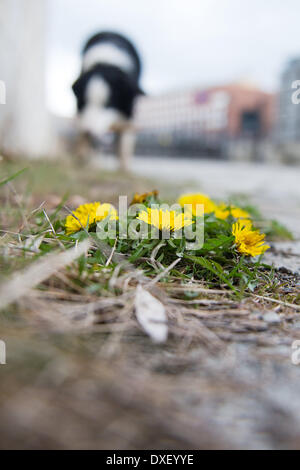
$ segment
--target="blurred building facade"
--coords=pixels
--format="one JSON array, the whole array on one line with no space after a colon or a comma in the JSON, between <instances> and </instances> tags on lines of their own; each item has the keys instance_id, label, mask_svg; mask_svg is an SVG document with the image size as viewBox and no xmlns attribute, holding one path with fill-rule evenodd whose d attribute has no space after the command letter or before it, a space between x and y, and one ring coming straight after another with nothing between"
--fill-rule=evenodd
<instances>
[{"instance_id":1,"label":"blurred building facade","mask_svg":"<svg viewBox=\"0 0 300 470\"><path fill-rule=\"evenodd\" d=\"M300 142L300 106L293 102L292 98L294 93L293 84L300 80L300 57L289 62L282 74L279 101L279 134L278 136L281 142Z\"/></svg>"},{"instance_id":2,"label":"blurred building facade","mask_svg":"<svg viewBox=\"0 0 300 470\"><path fill-rule=\"evenodd\" d=\"M138 133L137 153L153 153L174 154L194 156L211 156L223 158L234 154L234 144L239 143L240 153L243 146L249 150L252 143L254 148L259 143L271 137L276 117L276 99L274 95L266 93L246 83L239 83L203 89L195 89L171 93L150 98L144 97L140 99L137 106L135 123ZM256 158L251 155L241 155L241 158Z\"/></svg>"},{"instance_id":3,"label":"blurred building facade","mask_svg":"<svg viewBox=\"0 0 300 470\"><path fill-rule=\"evenodd\" d=\"M285 162L291 163L300 162L300 56L290 61L285 68L281 77L281 83L279 97L278 126L276 135L282 157Z\"/></svg>"}]
</instances>

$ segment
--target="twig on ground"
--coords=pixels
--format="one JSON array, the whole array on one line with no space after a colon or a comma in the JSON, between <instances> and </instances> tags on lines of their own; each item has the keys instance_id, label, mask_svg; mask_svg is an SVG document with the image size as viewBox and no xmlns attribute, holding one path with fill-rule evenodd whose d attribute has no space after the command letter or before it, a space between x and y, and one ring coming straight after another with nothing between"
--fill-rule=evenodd
<instances>
[{"instance_id":1,"label":"twig on ground","mask_svg":"<svg viewBox=\"0 0 300 470\"><path fill-rule=\"evenodd\" d=\"M208 289L190 284L182 285L178 285L170 283L160 283L160 286L171 290L174 292L182 292L186 291L191 292L196 292L200 294L213 295L227 295L231 293L230 291L226 290Z\"/></svg>"},{"instance_id":2,"label":"twig on ground","mask_svg":"<svg viewBox=\"0 0 300 470\"><path fill-rule=\"evenodd\" d=\"M157 282L158 282L164 277L183 259L181 258L177 258L175 261L162 272L155 277L149 284L148 287L154 286Z\"/></svg>"},{"instance_id":3,"label":"twig on ground","mask_svg":"<svg viewBox=\"0 0 300 470\"><path fill-rule=\"evenodd\" d=\"M256 295L257 294L252 294L252 296L258 298L258 299L267 301L281 305L286 307L291 308L295 310L300 311L300 305L293 304L275 299L269 297Z\"/></svg>"},{"instance_id":4,"label":"twig on ground","mask_svg":"<svg viewBox=\"0 0 300 470\"><path fill-rule=\"evenodd\" d=\"M117 244L118 240L118 238L116 238L114 245L114 247L113 247L110 255L108 259L107 258L106 267L108 267L109 266L111 262L116 249Z\"/></svg>"},{"instance_id":5,"label":"twig on ground","mask_svg":"<svg viewBox=\"0 0 300 470\"><path fill-rule=\"evenodd\" d=\"M63 244L58 238L56 234L55 230L52 223L51 222L45 210L46 209L43 209L43 213L46 219L50 226L52 232L55 238L62 249L65 250L65 246Z\"/></svg>"},{"instance_id":6,"label":"twig on ground","mask_svg":"<svg viewBox=\"0 0 300 470\"><path fill-rule=\"evenodd\" d=\"M170 302L175 303L191 305L195 305L214 306L221 306L225 309L225 305L236 306L237 309L240 305L233 301L232 301L225 299L216 300L204 299L187 300L181 299L172 298L171 300L170 298Z\"/></svg>"}]
</instances>

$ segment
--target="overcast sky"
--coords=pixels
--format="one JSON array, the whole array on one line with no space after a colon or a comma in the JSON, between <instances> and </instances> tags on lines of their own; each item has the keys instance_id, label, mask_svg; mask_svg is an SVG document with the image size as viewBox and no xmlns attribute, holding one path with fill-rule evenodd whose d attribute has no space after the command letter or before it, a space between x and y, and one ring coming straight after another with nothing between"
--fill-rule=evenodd
<instances>
[{"instance_id":1,"label":"overcast sky","mask_svg":"<svg viewBox=\"0 0 300 470\"><path fill-rule=\"evenodd\" d=\"M182 89L194 86L203 86L247 79L267 90L277 90L280 73L287 60L294 56L300 56L300 0L99 0L48 0L48 51L47 56L48 102L52 111L65 115L70 115L74 112L75 104L70 87L79 71L80 65L80 51L84 42L90 35L103 29L115 30L125 34L134 40L141 54L144 66L142 84L147 94L155 94L174 89Z\"/></svg>"}]
</instances>

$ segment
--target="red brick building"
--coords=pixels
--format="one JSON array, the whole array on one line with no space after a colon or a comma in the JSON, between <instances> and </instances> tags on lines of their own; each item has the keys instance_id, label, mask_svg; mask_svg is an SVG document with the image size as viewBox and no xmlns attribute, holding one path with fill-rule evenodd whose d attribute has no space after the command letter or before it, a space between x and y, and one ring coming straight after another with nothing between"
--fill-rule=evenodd
<instances>
[{"instance_id":1,"label":"red brick building","mask_svg":"<svg viewBox=\"0 0 300 470\"><path fill-rule=\"evenodd\" d=\"M159 139L174 144L174 140L184 140L188 146L188 139L204 146L209 142L222 148L228 141L244 139L256 141L266 138L271 135L276 119L276 96L266 93L247 83L237 83L202 89L195 89L170 93L158 96L141 98L137 106L136 127L141 135L151 134L152 138L159 135Z\"/></svg>"},{"instance_id":2,"label":"red brick building","mask_svg":"<svg viewBox=\"0 0 300 470\"><path fill-rule=\"evenodd\" d=\"M272 132L276 119L276 96L272 94L266 93L256 88L243 85L230 85L224 88L230 96L230 104L228 110L228 124L227 131L229 136L235 138L246 136L268 137Z\"/></svg>"}]
</instances>

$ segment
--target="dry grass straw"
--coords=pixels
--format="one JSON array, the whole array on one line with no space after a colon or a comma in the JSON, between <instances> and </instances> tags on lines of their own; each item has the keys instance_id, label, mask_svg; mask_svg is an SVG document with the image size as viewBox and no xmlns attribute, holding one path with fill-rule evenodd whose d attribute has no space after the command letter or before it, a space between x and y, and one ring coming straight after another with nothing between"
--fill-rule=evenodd
<instances>
[{"instance_id":1,"label":"dry grass straw","mask_svg":"<svg viewBox=\"0 0 300 470\"><path fill-rule=\"evenodd\" d=\"M0 289L1 308L3 309L13 302L14 302L26 295L32 289L46 280L61 269L70 264L79 257L87 252L90 244L88 241L84 241L68 251L56 254L51 254L34 263L23 271L23 272L15 274L11 279L3 284Z\"/></svg>"}]
</instances>

